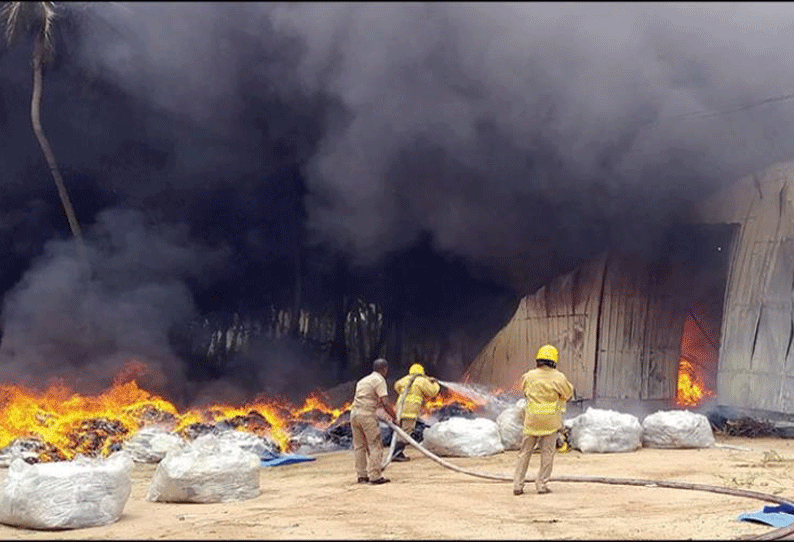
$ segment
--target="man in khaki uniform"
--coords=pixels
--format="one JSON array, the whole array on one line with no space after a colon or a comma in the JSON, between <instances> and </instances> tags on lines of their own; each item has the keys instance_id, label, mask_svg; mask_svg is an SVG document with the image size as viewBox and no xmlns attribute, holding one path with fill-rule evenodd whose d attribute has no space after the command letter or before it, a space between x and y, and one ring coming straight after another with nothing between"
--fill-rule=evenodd
<instances>
[{"instance_id":1,"label":"man in khaki uniform","mask_svg":"<svg viewBox=\"0 0 794 542\"><path fill-rule=\"evenodd\" d=\"M425 370L421 364L415 363L409 368L409 374L395 382L394 387L399 399L410 382L410 389L407 390L399 422L401 428L410 435L415 428L417 419L421 413L425 400L435 397L440 392L440 387L435 378L425 377ZM401 439L391 460L398 462L411 460L404 453L405 443Z\"/></svg>"},{"instance_id":2,"label":"man in khaki uniform","mask_svg":"<svg viewBox=\"0 0 794 542\"><path fill-rule=\"evenodd\" d=\"M537 367L523 374L521 378L521 388L526 398L526 408L522 442L514 475L514 496L523 494L524 481L533 448L538 443L541 455L539 471L536 480L536 489L539 494L551 493L547 485L551 475L554 455L556 451L557 434L562 425L562 413L565 409L565 404L573 395L573 387L562 372L557 370L558 352L556 348L550 345L544 345L538 351L536 358Z\"/></svg>"},{"instance_id":3,"label":"man in khaki uniform","mask_svg":"<svg viewBox=\"0 0 794 542\"><path fill-rule=\"evenodd\" d=\"M385 377L388 371L388 364L385 359L379 358L373 362L373 372L358 381L355 388L354 399L351 407L350 418L356 472L358 477L358 483L384 484L390 481L382 476L382 468L383 446L376 411L378 407L382 407L393 420L396 416L394 410L388 402L388 393Z\"/></svg>"}]
</instances>

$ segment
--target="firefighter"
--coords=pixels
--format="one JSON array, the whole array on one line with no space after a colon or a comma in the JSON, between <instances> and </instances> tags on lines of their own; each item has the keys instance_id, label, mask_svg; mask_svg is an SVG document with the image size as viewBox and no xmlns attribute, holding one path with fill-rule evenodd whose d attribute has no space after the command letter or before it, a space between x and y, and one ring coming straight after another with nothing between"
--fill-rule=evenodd
<instances>
[{"instance_id":1,"label":"firefighter","mask_svg":"<svg viewBox=\"0 0 794 542\"><path fill-rule=\"evenodd\" d=\"M562 428L562 413L565 409L565 404L573 395L573 387L564 374L556 369L558 358L558 351L553 345L543 345L538 351L536 357L536 367L521 376L521 388L526 398L526 408L522 442L514 475L514 496L523 494L524 481L532 451L537 443L540 450L540 465L536 481L536 493L543 494L551 492L547 485L552 472L553 460L556 449L558 431Z\"/></svg>"},{"instance_id":2,"label":"firefighter","mask_svg":"<svg viewBox=\"0 0 794 542\"><path fill-rule=\"evenodd\" d=\"M388 391L385 377L388 372L388 362L382 358L373 361L373 372L361 379L356 383L353 401L350 413L350 423L351 427L356 470L358 478L358 483L383 484L391 481L382 476L382 467L383 447L376 409L381 406L392 419L396 418L395 411L388 401Z\"/></svg>"},{"instance_id":3,"label":"firefighter","mask_svg":"<svg viewBox=\"0 0 794 542\"><path fill-rule=\"evenodd\" d=\"M413 431L425 401L434 397L439 393L440 387L435 378L426 376L422 364L415 363L410 368L408 374L395 382L394 388L399 398L407 386L412 382L405 398L399 422L400 428L410 435ZM406 443L401 439L392 457L393 461L408 461L411 459L405 455L404 450Z\"/></svg>"}]
</instances>

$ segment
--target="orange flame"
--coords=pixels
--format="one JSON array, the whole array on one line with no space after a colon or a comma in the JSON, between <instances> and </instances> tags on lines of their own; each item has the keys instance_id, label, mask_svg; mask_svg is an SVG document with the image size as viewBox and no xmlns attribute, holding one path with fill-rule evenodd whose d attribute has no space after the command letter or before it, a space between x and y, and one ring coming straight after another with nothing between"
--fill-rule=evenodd
<instances>
[{"instance_id":1,"label":"orange flame","mask_svg":"<svg viewBox=\"0 0 794 542\"><path fill-rule=\"evenodd\" d=\"M484 405L484 402L478 402L469 397L457 393L446 388L442 388L441 392L435 397L427 401L425 405L425 410L433 410L456 402L467 409L474 410L483 405Z\"/></svg>"},{"instance_id":2,"label":"orange flame","mask_svg":"<svg viewBox=\"0 0 794 542\"><path fill-rule=\"evenodd\" d=\"M241 405L219 404L180 412L172 403L139 387L134 377L146 374L147 366L134 360L120 372L109 389L96 396L77 395L61 382L51 383L43 392L14 385L0 385L0 449L18 438L34 438L42 443L39 461L71 459L77 455L104 456L117 449L143 426L152 424L161 425L188 438L196 434L194 424L213 424L224 422L235 429L271 438L285 451L289 450L290 429L293 424L303 422L324 430L350 409L350 402L333 409L319 391L309 394L299 407L279 399L261 399ZM427 403L426 409L431 410L456 402L472 411L483 404L445 388L438 396Z\"/></svg>"},{"instance_id":3,"label":"orange flame","mask_svg":"<svg viewBox=\"0 0 794 542\"><path fill-rule=\"evenodd\" d=\"M681 406L697 406L706 398L715 396L714 392L705 387L693 364L689 361L683 358L679 362L676 405Z\"/></svg>"}]
</instances>

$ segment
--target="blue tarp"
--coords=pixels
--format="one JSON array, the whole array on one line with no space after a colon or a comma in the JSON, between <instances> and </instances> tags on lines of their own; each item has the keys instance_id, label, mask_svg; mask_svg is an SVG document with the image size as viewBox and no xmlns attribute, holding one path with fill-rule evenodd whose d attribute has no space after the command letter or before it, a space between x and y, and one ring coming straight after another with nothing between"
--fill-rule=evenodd
<instances>
[{"instance_id":1,"label":"blue tarp","mask_svg":"<svg viewBox=\"0 0 794 542\"><path fill-rule=\"evenodd\" d=\"M777 528L786 527L794 523L794 507L788 504L783 504L775 506L765 506L761 511L742 514L737 518L742 521L749 521L763 523Z\"/></svg>"},{"instance_id":2,"label":"blue tarp","mask_svg":"<svg viewBox=\"0 0 794 542\"><path fill-rule=\"evenodd\" d=\"M296 454L283 454L272 458L263 458L260 464L264 467L271 467L310 461L315 461L314 457Z\"/></svg>"}]
</instances>

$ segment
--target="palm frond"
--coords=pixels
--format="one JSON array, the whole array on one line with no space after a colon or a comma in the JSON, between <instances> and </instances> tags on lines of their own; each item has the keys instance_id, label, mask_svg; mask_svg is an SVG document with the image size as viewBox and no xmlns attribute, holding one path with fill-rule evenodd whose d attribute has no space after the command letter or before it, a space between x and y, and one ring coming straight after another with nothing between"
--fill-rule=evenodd
<instances>
[{"instance_id":1,"label":"palm frond","mask_svg":"<svg viewBox=\"0 0 794 542\"><path fill-rule=\"evenodd\" d=\"M57 12L55 2L50 1L36 2L12 1L14 2L5 2L0 10L0 22L3 26L5 37L8 43L12 44L21 33L33 30L40 33L45 47L45 53L49 55L52 51L52 40Z\"/></svg>"},{"instance_id":2,"label":"palm frond","mask_svg":"<svg viewBox=\"0 0 794 542\"><path fill-rule=\"evenodd\" d=\"M44 2L38 2L41 11L40 16L40 30L42 33L46 55L51 55L53 47L53 42L52 38L54 29L55 20L57 16L54 2L50 1L46 1Z\"/></svg>"},{"instance_id":3,"label":"palm frond","mask_svg":"<svg viewBox=\"0 0 794 542\"><path fill-rule=\"evenodd\" d=\"M13 2L5 2L0 12L0 20L3 24L6 41L11 45L19 31L20 21L20 15L22 8L22 2L18 1Z\"/></svg>"}]
</instances>

